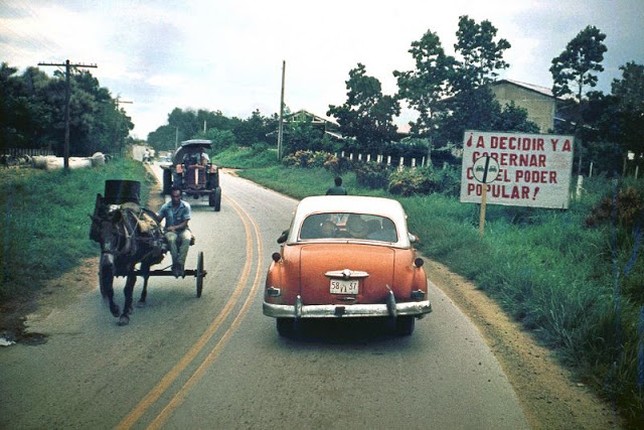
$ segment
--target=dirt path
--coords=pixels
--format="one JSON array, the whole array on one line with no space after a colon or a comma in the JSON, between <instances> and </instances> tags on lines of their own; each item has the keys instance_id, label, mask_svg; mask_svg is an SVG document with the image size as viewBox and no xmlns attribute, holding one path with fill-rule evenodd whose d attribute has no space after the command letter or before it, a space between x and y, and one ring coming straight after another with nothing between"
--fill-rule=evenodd
<instances>
[{"instance_id":1,"label":"dirt path","mask_svg":"<svg viewBox=\"0 0 644 430\"><path fill-rule=\"evenodd\" d=\"M571 373L557 364L550 351L536 343L532 337L506 315L497 304L467 280L449 271L447 267L435 262L427 261L426 268L429 279L437 285L473 322L477 326L508 376L523 406L528 420L532 428L548 430L561 429L621 429L620 420L609 405L599 400L587 387L574 381Z\"/></svg>"}]
</instances>

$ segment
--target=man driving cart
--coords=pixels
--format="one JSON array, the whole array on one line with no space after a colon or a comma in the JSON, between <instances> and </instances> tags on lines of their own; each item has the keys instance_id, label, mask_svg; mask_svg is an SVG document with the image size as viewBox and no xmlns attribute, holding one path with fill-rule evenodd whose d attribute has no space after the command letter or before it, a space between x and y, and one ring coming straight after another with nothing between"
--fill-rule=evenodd
<instances>
[{"instance_id":1,"label":"man driving cart","mask_svg":"<svg viewBox=\"0 0 644 430\"><path fill-rule=\"evenodd\" d=\"M162 206L157 215L160 221L165 220L165 224L164 235L167 240L173 263L172 266L172 273L176 278L185 276L184 267L190 244L193 236L187 224L191 218L191 209L190 204L181 198L182 193L179 188L173 187L170 194L171 199Z\"/></svg>"}]
</instances>

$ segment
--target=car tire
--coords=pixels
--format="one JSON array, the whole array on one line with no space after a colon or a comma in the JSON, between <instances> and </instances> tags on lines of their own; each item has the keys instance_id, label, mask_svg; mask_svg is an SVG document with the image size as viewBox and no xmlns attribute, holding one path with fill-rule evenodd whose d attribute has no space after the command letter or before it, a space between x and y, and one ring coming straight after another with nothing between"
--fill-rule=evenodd
<instances>
[{"instance_id":1,"label":"car tire","mask_svg":"<svg viewBox=\"0 0 644 430\"><path fill-rule=\"evenodd\" d=\"M410 336L413 332L415 328L415 322L416 318L412 316L400 316L396 318L395 327L395 331L398 336Z\"/></svg>"},{"instance_id":2,"label":"car tire","mask_svg":"<svg viewBox=\"0 0 644 430\"><path fill-rule=\"evenodd\" d=\"M283 337L294 337L296 334L296 324L294 318L276 318L276 326L278 334Z\"/></svg>"}]
</instances>

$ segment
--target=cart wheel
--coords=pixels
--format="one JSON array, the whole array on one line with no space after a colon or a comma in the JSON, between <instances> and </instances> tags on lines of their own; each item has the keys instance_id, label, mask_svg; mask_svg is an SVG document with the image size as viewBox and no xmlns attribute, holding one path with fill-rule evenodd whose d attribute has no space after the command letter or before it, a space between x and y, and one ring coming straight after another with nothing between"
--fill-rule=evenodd
<instances>
[{"instance_id":1,"label":"cart wheel","mask_svg":"<svg viewBox=\"0 0 644 430\"><path fill-rule=\"evenodd\" d=\"M198 257L196 272L195 277L196 275L196 284L197 298L200 298L202 294L204 273L203 252L199 252Z\"/></svg>"}]
</instances>

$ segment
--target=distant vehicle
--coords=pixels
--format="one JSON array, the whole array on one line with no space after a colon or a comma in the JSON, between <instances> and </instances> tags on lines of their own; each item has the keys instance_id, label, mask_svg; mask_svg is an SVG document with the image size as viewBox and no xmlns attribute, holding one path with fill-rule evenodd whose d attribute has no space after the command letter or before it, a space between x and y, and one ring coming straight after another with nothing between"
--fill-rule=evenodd
<instances>
[{"instance_id":1,"label":"distant vehicle","mask_svg":"<svg viewBox=\"0 0 644 430\"><path fill-rule=\"evenodd\" d=\"M315 196L305 198L299 203L289 229L277 240L281 245L280 251L274 253L266 278L263 307L263 314L275 318L279 335L296 334L303 319L376 318L387 320L398 335L411 335L415 326L415 320L432 311L427 288L427 277L421 260L412 245L418 238L408 232L405 213L399 202L391 199L362 196Z\"/></svg>"},{"instance_id":2,"label":"distant vehicle","mask_svg":"<svg viewBox=\"0 0 644 430\"><path fill-rule=\"evenodd\" d=\"M173 186L179 188L183 194L191 196L197 199L203 196L208 196L209 206L213 207L216 212L220 211L221 205L221 189L219 181L219 168L211 162L205 150L212 148L212 140L194 139L182 142L181 146L175 151L169 164L160 164L163 171L163 194L169 194Z\"/></svg>"},{"instance_id":3,"label":"distant vehicle","mask_svg":"<svg viewBox=\"0 0 644 430\"><path fill-rule=\"evenodd\" d=\"M172 157L171 153L164 153L166 152L159 154L159 164L163 164L165 165L172 164Z\"/></svg>"}]
</instances>

